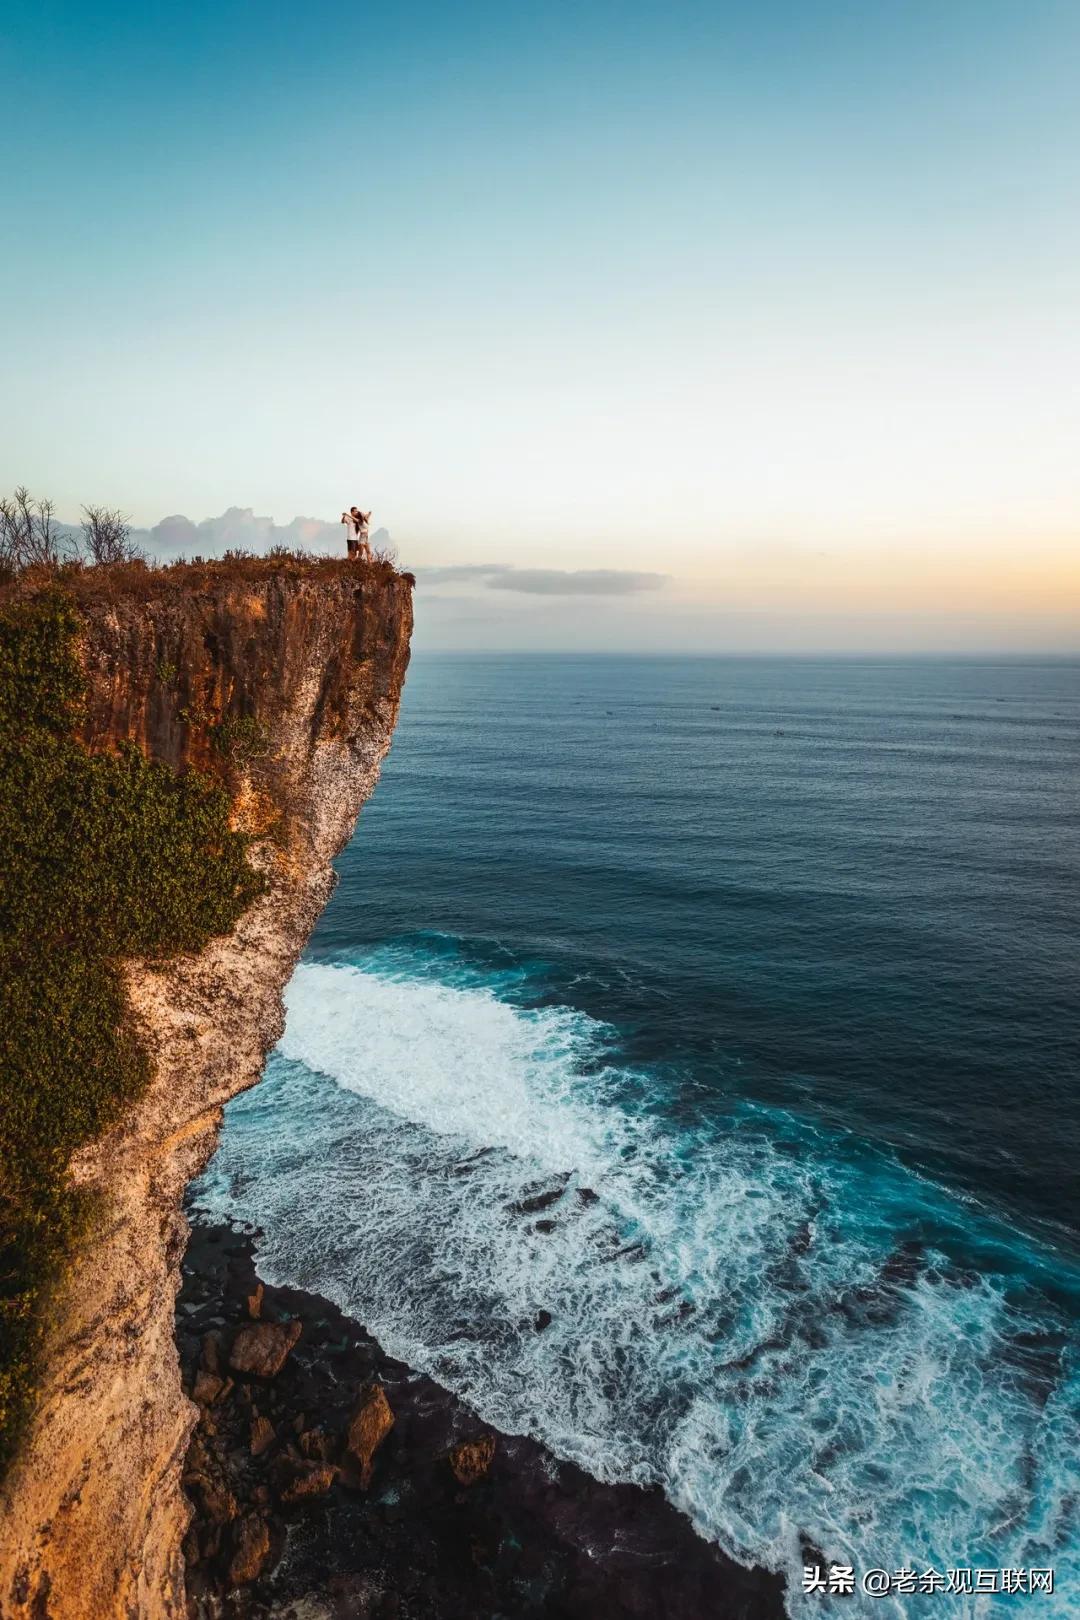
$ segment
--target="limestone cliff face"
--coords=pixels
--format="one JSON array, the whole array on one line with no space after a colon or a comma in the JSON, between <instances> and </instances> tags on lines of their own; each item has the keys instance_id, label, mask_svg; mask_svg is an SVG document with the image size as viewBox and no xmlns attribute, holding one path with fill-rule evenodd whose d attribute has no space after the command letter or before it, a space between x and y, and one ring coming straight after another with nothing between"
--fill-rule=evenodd
<instances>
[{"instance_id":1,"label":"limestone cliff face","mask_svg":"<svg viewBox=\"0 0 1080 1620\"><path fill-rule=\"evenodd\" d=\"M100 1225L59 1310L38 1414L27 1444L0 1493L0 1615L5 1620L172 1620L184 1611L181 1543L189 1517L179 1478L195 1410L182 1393L173 1334L174 1299L187 1229L182 1212L183 1190L214 1150L224 1102L258 1080L266 1053L281 1032L283 986L334 884L330 863L348 839L390 743L409 652L412 583L383 565L249 563L138 573L109 590L91 578L78 589L88 694L84 732L91 749L109 749L126 740L181 768L191 761L221 776L233 798L235 820L260 837L253 857L267 875L267 891L232 931L197 956L154 967L133 962L126 971L131 1004L154 1069L149 1091L120 1126L80 1155L74 1173L102 1194Z\"/></svg>"}]
</instances>

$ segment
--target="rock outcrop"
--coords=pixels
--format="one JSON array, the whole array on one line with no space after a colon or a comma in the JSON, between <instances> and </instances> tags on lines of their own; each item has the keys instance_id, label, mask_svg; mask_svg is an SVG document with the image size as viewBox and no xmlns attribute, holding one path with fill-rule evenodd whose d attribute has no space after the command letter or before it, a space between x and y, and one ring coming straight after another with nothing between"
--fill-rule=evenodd
<instances>
[{"instance_id":1,"label":"rock outcrop","mask_svg":"<svg viewBox=\"0 0 1080 1620\"><path fill-rule=\"evenodd\" d=\"M93 751L130 743L180 769L192 763L219 776L231 794L235 822L257 838L252 857L266 875L266 891L231 932L194 957L127 968L129 1003L154 1071L149 1089L122 1124L77 1157L75 1176L100 1196L98 1226L57 1309L35 1422L0 1492L0 1614L7 1620L173 1620L185 1610L182 1547L190 1512L179 1481L196 1411L181 1390L172 1316L187 1228L182 1212L183 1190L213 1153L225 1101L258 1080L266 1053L282 1029L282 990L334 883L330 864L348 839L391 740L409 652L412 583L385 565L308 564L286 560L88 574L74 585L84 627L82 653L88 683L83 737ZM264 1560L263 1530L253 1523L236 1540L236 1557L246 1573ZM226 1365L206 1370L225 1380Z\"/></svg>"},{"instance_id":2,"label":"rock outcrop","mask_svg":"<svg viewBox=\"0 0 1080 1620\"><path fill-rule=\"evenodd\" d=\"M370 1483L374 1455L394 1425L394 1416L384 1391L380 1386L372 1384L365 1390L349 1424L346 1443L348 1452L360 1466L362 1483L365 1487Z\"/></svg>"}]
</instances>

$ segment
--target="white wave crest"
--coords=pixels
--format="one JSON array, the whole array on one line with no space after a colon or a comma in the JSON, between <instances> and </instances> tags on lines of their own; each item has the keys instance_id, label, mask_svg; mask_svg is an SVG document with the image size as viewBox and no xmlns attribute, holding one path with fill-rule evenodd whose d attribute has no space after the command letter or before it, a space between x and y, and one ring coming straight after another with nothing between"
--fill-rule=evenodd
<instances>
[{"instance_id":1,"label":"white wave crest","mask_svg":"<svg viewBox=\"0 0 1080 1620\"><path fill-rule=\"evenodd\" d=\"M792 1614L822 1614L822 1600L799 1595L804 1537L834 1561L881 1567L1057 1565L1057 1595L1039 1606L1048 1617L1078 1611L1075 1505L1080 1495L1075 1397L1050 1311L1017 1304L1000 1278L962 1270L942 1254L902 1239L926 1208L927 1188L897 1169L888 1188L778 1114L715 1119L671 1111L651 1080L612 1061L612 1031L569 1007L526 1010L499 999L493 988L401 967L304 964L289 987L287 1030L264 1086L231 1104L221 1149L199 1192L200 1201L264 1227L260 1265L273 1280L318 1289L361 1318L392 1353L440 1379L504 1431L530 1433L601 1478L658 1482L701 1530L739 1559L788 1571ZM969 1615L971 1599L941 1595L924 1600L935 1617ZM843 1613L890 1613L889 1602L854 1599Z\"/></svg>"}]
</instances>

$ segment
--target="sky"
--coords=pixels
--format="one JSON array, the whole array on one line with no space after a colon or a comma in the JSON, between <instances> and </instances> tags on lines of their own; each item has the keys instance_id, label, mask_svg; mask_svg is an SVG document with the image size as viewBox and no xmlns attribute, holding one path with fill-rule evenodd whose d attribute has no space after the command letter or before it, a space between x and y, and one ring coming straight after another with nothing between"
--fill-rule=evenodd
<instances>
[{"instance_id":1,"label":"sky","mask_svg":"<svg viewBox=\"0 0 1080 1620\"><path fill-rule=\"evenodd\" d=\"M1070 0L822 0L409 4L82 4L8 0L0 24L7 111L0 170L8 231L0 278L6 384L0 399L0 486L24 482L73 519L86 501L121 506L147 530L164 518L332 521L352 501L371 509L417 577L421 645L721 651L1080 651L1080 7Z\"/></svg>"}]
</instances>

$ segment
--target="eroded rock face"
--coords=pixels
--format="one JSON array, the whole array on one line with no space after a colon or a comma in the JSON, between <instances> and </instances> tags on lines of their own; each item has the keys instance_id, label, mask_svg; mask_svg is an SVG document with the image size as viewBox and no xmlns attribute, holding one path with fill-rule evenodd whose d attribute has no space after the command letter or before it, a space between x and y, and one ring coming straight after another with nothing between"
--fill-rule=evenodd
<instances>
[{"instance_id":1,"label":"eroded rock face","mask_svg":"<svg viewBox=\"0 0 1080 1620\"><path fill-rule=\"evenodd\" d=\"M333 885L330 863L348 839L390 742L408 658L412 602L408 582L385 569L368 572L333 564L277 570L256 564L135 575L116 593L91 579L79 595L88 696L84 737L91 749L110 749L128 740L181 769L193 762L217 774L231 792L235 821L261 838L253 857L267 877L267 892L227 935L198 955L159 966L129 965L129 1001L154 1069L150 1089L120 1126L78 1156L75 1175L102 1194L102 1219L58 1312L35 1424L0 1492L0 1612L6 1620L160 1620L176 1620L184 1611L182 1543L190 1513L179 1484L196 1408L182 1394L173 1331L174 1302L187 1229L181 1210L184 1189L213 1153L225 1101L258 1080L266 1053L282 1031L282 990ZM255 1563L262 1537L250 1526L240 1556Z\"/></svg>"}]
</instances>

